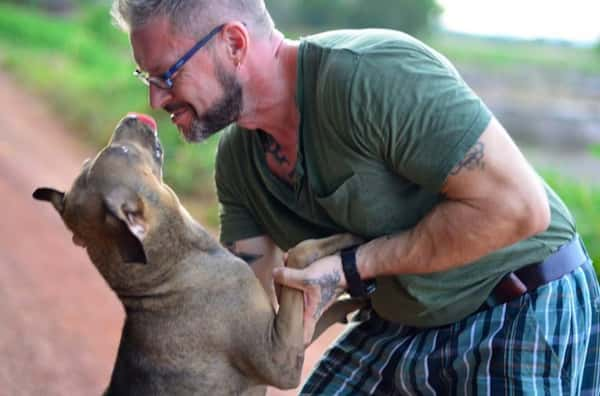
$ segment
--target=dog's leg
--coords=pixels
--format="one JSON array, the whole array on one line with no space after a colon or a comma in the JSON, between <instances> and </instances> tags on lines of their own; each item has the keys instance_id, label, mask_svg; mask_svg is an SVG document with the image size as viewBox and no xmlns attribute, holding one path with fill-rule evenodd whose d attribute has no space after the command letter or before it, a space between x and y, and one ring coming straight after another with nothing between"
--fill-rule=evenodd
<instances>
[{"instance_id":1,"label":"dog's leg","mask_svg":"<svg viewBox=\"0 0 600 396\"><path fill-rule=\"evenodd\" d=\"M283 286L280 301L280 308L275 321L272 337L274 343L273 354L273 363L283 370L281 374L290 378L285 387L292 387L297 386L300 380L304 349L303 330L303 292ZM292 268L303 268L321 258L332 254L344 248L362 242L359 238L349 234L339 234L327 238L303 241L289 251L287 265Z\"/></svg>"},{"instance_id":2,"label":"dog's leg","mask_svg":"<svg viewBox=\"0 0 600 396\"><path fill-rule=\"evenodd\" d=\"M319 259L337 252L344 248L361 242L363 240L351 234L338 234L322 239L312 239L301 242L288 252L287 266L291 268L301 269ZM280 301L280 309L278 317L277 325L280 326L279 330L292 334L295 329L302 328L301 315L300 318L300 326L298 326L298 316L293 313L288 311L287 306L292 307L297 310L296 302L298 295L302 296L303 301L302 293L294 289L283 287ZM293 301L290 304L287 300ZM283 291L286 291L285 295ZM286 309L283 309L285 305Z\"/></svg>"}]
</instances>

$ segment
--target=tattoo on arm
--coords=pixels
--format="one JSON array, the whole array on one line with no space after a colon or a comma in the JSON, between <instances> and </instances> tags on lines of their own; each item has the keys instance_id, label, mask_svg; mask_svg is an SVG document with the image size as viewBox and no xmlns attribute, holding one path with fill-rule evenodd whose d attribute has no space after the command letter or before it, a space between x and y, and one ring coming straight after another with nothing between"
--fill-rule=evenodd
<instances>
[{"instance_id":1,"label":"tattoo on arm","mask_svg":"<svg viewBox=\"0 0 600 396\"><path fill-rule=\"evenodd\" d=\"M232 253L243 260L249 265L250 265L256 261L263 257L263 255L244 252L241 252L237 250L235 242L231 243L229 243L224 246Z\"/></svg>"},{"instance_id":2,"label":"tattoo on arm","mask_svg":"<svg viewBox=\"0 0 600 396\"><path fill-rule=\"evenodd\" d=\"M456 175L461 172L462 169L473 170L477 169L484 170L484 163L483 159L485 146L482 142L477 142L467 153L463 160L462 160L451 170L450 175Z\"/></svg>"},{"instance_id":3,"label":"tattoo on arm","mask_svg":"<svg viewBox=\"0 0 600 396\"><path fill-rule=\"evenodd\" d=\"M316 320L320 315L325 306L333 299L335 298L338 289L337 287L341 278L339 271L334 271L330 274L326 274L316 279L308 279L303 282L307 285L319 286L321 293L321 298L317 306L314 316Z\"/></svg>"}]
</instances>

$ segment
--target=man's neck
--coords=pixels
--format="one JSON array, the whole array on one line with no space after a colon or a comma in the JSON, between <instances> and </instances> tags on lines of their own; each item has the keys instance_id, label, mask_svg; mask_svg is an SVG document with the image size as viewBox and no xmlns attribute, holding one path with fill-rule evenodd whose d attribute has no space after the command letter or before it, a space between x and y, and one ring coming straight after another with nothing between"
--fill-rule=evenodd
<instances>
[{"instance_id":1,"label":"man's neck","mask_svg":"<svg viewBox=\"0 0 600 396\"><path fill-rule=\"evenodd\" d=\"M248 58L246 80L244 86L244 110L237 123L241 126L248 129L259 129L267 133L285 149L292 146L296 147L300 116L296 102L297 57L298 49L298 42L286 40L280 32L275 31L271 38L263 43L256 43L255 51Z\"/></svg>"}]
</instances>

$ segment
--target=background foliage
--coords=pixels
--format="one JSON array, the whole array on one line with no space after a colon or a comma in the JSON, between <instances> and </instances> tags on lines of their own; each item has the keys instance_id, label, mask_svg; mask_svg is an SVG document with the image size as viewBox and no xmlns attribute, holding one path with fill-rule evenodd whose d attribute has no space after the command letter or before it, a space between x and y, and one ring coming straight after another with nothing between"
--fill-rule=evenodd
<instances>
[{"instance_id":1,"label":"background foliage","mask_svg":"<svg viewBox=\"0 0 600 396\"><path fill-rule=\"evenodd\" d=\"M203 220L215 226L217 222L212 175L216 139L197 145L185 144L162 111L154 111L148 108L145 88L132 76L133 64L126 35L111 26L108 11L108 1L66 1L69 13L51 16L32 8L0 2L0 67L10 70L26 87L45 97L80 136L97 147L104 145L110 136L112 127L128 111L150 112L159 123L166 156L165 178L179 193L192 197L186 205L202 209ZM287 21L281 26L292 26L298 32L317 31L321 23L329 27L371 26L370 20L378 21L376 25L402 29L425 36L435 26L432 22L439 11L434 1L417 0L402 2L410 6L403 11L393 7L397 2L381 0L381 5L359 9L359 0L302 1L305 7L298 9L300 0L270 0L270 4L276 17ZM502 68L521 67L525 64L551 69L564 67L566 61L574 72L600 73L600 63L594 50L563 47L549 47L540 43L511 43L433 34L424 39L456 63L474 65L484 68ZM543 172L546 179L565 201L577 218L579 230L596 262L600 264L600 188L576 182L555 172ZM46 9L55 7L48 7L53 0L28 0L29 4L45 4ZM600 158L600 145L589 149ZM420 22L414 26L402 18ZM73 11L75 3L80 6Z\"/></svg>"},{"instance_id":2,"label":"background foliage","mask_svg":"<svg viewBox=\"0 0 600 396\"><path fill-rule=\"evenodd\" d=\"M0 62L28 86L45 96L61 116L88 141L97 147L105 144L112 131L112 126L128 111L152 112L147 103L147 90L132 75L135 66L131 58L127 36L111 25L106 4L88 6L81 12L63 17L50 16L32 9L0 4ZM204 145L185 145L176 133L165 133L161 135L170 164L166 172L166 179L183 194L203 193L204 185L195 181L207 179L212 173L212 161L214 154L214 142ZM153 113L162 128L172 128L165 112Z\"/></svg>"},{"instance_id":3,"label":"background foliage","mask_svg":"<svg viewBox=\"0 0 600 396\"><path fill-rule=\"evenodd\" d=\"M376 27L402 30L410 34L419 36L428 34L435 26L436 20L441 11L435 0L370 0L367 7L364 1L360 0L266 0L267 7L271 11L276 22L287 27L296 27L302 30L318 30L340 28L361 28Z\"/></svg>"}]
</instances>

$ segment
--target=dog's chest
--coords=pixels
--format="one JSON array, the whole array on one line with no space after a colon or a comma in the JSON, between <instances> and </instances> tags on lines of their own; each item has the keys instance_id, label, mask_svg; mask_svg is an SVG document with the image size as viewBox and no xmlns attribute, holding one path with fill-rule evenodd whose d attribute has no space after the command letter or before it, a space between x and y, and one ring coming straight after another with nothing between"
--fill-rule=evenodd
<instances>
[{"instance_id":1,"label":"dog's chest","mask_svg":"<svg viewBox=\"0 0 600 396\"><path fill-rule=\"evenodd\" d=\"M145 387L134 394L162 394L155 389L169 389L169 395L205 394L218 395L242 394L243 390L255 385L239 371L233 363L230 342L230 337L223 333L219 333L219 329L195 318L191 318L187 324L177 321L140 321L140 323L126 323L115 369L118 373L129 373L122 383L131 395L132 377L143 379L136 386ZM141 328L145 329L143 335L138 332ZM120 383L115 377L115 384Z\"/></svg>"}]
</instances>

